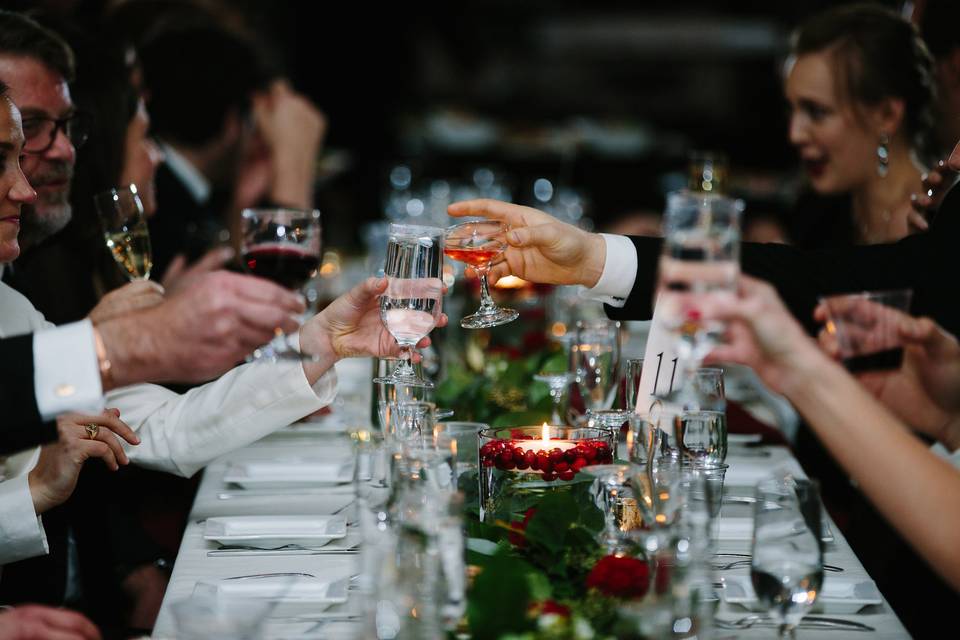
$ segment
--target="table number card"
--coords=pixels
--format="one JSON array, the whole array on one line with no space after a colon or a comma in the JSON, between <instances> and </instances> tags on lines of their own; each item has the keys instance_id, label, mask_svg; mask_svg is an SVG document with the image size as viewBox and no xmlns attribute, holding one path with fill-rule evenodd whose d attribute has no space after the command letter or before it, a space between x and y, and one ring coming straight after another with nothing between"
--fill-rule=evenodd
<instances>
[{"instance_id":1,"label":"table number card","mask_svg":"<svg viewBox=\"0 0 960 640\"><path fill-rule=\"evenodd\" d=\"M654 405L663 402L657 399L657 394L669 394L678 378L679 361L675 349L675 338L663 323L659 305L655 303L652 322L645 350L644 363L637 395L636 413L646 417Z\"/></svg>"}]
</instances>

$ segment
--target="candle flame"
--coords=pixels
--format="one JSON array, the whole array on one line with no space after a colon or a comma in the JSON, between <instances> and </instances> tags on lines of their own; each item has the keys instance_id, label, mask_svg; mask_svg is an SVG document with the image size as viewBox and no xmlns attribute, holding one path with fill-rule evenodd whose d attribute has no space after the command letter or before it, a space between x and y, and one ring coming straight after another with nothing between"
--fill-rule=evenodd
<instances>
[{"instance_id":1,"label":"candle flame","mask_svg":"<svg viewBox=\"0 0 960 640\"><path fill-rule=\"evenodd\" d=\"M548 425L545 421L542 426L542 440L544 441L548 441L550 440L549 431L549 427Z\"/></svg>"}]
</instances>

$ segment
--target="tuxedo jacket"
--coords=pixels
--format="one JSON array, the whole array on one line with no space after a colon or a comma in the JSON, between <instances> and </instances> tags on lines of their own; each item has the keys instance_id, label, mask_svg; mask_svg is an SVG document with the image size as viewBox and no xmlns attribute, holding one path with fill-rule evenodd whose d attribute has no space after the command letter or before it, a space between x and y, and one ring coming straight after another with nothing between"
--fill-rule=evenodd
<instances>
[{"instance_id":1,"label":"tuxedo jacket","mask_svg":"<svg viewBox=\"0 0 960 640\"><path fill-rule=\"evenodd\" d=\"M41 417L37 405L34 387L34 370L32 340L32 334L28 334L0 339L0 401L4 408L2 426L0 426L0 455L27 449L56 439L57 435L55 422L44 422Z\"/></svg>"},{"instance_id":2,"label":"tuxedo jacket","mask_svg":"<svg viewBox=\"0 0 960 640\"><path fill-rule=\"evenodd\" d=\"M741 265L744 272L773 284L792 313L811 332L817 330L811 314L820 296L861 291L908 288L914 291L912 314L931 317L954 335L960 335L960 305L958 301L960 266L960 187L955 187L947 194L929 231L907 237L896 243L815 250L805 250L787 245L744 243L741 249ZM661 238L631 237L637 250L638 268L633 288L623 308L607 306L607 314L614 319L638 320L651 318Z\"/></svg>"}]
</instances>

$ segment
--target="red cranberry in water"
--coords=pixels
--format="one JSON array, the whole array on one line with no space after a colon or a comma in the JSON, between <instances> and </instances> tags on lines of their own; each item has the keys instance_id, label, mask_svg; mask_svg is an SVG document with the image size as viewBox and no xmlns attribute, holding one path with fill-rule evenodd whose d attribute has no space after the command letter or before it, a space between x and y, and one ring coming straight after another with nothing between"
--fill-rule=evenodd
<instances>
[{"instance_id":1,"label":"red cranberry in water","mask_svg":"<svg viewBox=\"0 0 960 640\"><path fill-rule=\"evenodd\" d=\"M575 472L571 470L568 470L558 474L560 480L568 481L573 480L574 476L575 476Z\"/></svg>"}]
</instances>

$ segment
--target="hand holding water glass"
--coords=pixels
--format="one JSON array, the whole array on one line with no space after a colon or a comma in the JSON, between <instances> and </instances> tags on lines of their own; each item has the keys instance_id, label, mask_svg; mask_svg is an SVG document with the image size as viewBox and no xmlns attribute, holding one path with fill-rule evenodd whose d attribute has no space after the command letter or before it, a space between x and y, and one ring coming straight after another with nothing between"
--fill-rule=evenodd
<instances>
[{"instance_id":1,"label":"hand holding water glass","mask_svg":"<svg viewBox=\"0 0 960 640\"><path fill-rule=\"evenodd\" d=\"M665 234L658 272L657 311L666 328L674 334L677 354L681 362L681 384L668 397L677 404L696 403L696 394L689 384L694 372L723 332L725 325L716 321L703 322L698 307L706 298L720 296L735 296L739 271L740 219L743 208L741 202L717 196L684 192L669 193L664 219Z\"/></svg>"},{"instance_id":2,"label":"hand holding water glass","mask_svg":"<svg viewBox=\"0 0 960 640\"><path fill-rule=\"evenodd\" d=\"M420 340L428 335L440 319L442 307L443 284L442 279L443 229L416 225L391 224L384 273L388 282L386 291L381 298L381 317L384 325L398 343L403 359L390 375L376 378L373 382L433 388L433 382L417 375L410 363L414 348Z\"/></svg>"}]
</instances>

